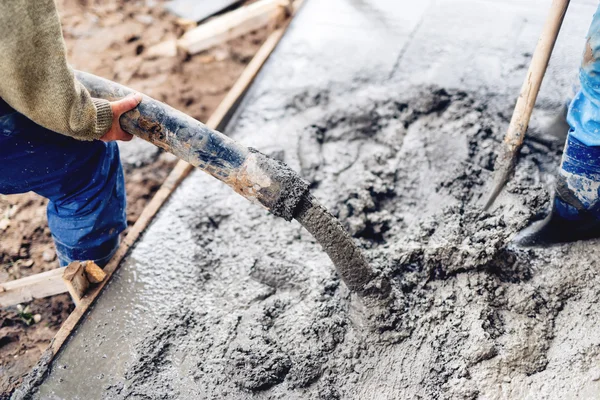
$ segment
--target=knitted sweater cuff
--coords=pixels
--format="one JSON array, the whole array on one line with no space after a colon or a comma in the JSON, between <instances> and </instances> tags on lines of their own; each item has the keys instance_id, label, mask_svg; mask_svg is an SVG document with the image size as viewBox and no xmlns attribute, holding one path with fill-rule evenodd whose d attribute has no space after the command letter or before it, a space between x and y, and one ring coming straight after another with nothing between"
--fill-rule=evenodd
<instances>
[{"instance_id":1,"label":"knitted sweater cuff","mask_svg":"<svg viewBox=\"0 0 600 400\"><path fill-rule=\"evenodd\" d=\"M96 128L96 138L100 138L110 129L112 125L113 115L111 106L109 101L102 99L93 98L92 100L95 106L97 111Z\"/></svg>"}]
</instances>

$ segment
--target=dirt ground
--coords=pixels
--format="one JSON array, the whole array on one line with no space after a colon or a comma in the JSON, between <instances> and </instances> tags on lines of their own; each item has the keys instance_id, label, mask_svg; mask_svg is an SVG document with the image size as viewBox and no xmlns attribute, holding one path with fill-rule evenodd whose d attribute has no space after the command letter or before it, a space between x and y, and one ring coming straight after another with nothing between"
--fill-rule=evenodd
<instances>
[{"instance_id":1,"label":"dirt ground","mask_svg":"<svg viewBox=\"0 0 600 400\"><path fill-rule=\"evenodd\" d=\"M149 47L162 41L180 36L188 25L163 10L160 1L127 1L59 0L58 4L71 64L75 67L125 84L173 106L202 121L206 121L265 39L269 31L265 29L192 57L150 58L144 55ZM46 200L33 193L0 196L0 283L59 268L46 217ZM32 301L27 311L42 318L39 322L28 325L15 308L0 310L0 394L9 394L35 363L73 307L68 294ZM122 148L122 158L125 165L128 208L128 226L132 226L148 201L158 189L176 161L173 157L146 146L139 138Z\"/></svg>"}]
</instances>

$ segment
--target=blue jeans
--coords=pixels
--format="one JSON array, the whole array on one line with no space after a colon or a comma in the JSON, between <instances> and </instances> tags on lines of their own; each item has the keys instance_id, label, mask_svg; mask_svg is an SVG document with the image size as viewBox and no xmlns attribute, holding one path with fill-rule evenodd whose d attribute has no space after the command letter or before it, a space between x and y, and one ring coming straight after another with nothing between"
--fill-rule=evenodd
<instances>
[{"instance_id":1,"label":"blue jeans","mask_svg":"<svg viewBox=\"0 0 600 400\"><path fill-rule=\"evenodd\" d=\"M600 146L600 6L594 15L592 23L588 33L583 59L579 74L581 88L574 98L570 105L567 120L572 129L569 134L587 146Z\"/></svg>"},{"instance_id":2,"label":"blue jeans","mask_svg":"<svg viewBox=\"0 0 600 400\"><path fill-rule=\"evenodd\" d=\"M565 148L559 173L554 204L554 211L564 219L572 221L583 221L600 220L600 6L594 16L588 35L579 76L581 88L570 104L567 117L567 121L571 127Z\"/></svg>"},{"instance_id":3,"label":"blue jeans","mask_svg":"<svg viewBox=\"0 0 600 400\"><path fill-rule=\"evenodd\" d=\"M118 247L120 234L126 227L126 201L124 179L117 143L87 142L74 139L48 130L34 123L11 108L0 99L0 194L14 194L32 191L50 200L47 209L48 222L56 247L59 262L63 267L76 260L93 260L102 266L108 262Z\"/></svg>"}]
</instances>

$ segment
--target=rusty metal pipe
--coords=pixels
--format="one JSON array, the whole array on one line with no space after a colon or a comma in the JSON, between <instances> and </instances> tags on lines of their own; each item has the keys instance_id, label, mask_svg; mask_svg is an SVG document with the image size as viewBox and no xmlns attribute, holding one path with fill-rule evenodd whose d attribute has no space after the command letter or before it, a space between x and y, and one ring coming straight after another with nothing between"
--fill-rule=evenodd
<instances>
[{"instance_id":1,"label":"rusty metal pipe","mask_svg":"<svg viewBox=\"0 0 600 400\"><path fill-rule=\"evenodd\" d=\"M308 184L284 163L273 159L253 149L241 145L225 135L208 127L195 119L165 104L144 95L141 103L133 110L122 115L120 121L123 130L147 141L169 152L227 184L248 200L263 206L273 214L289 221L293 220L294 212L302 197L308 193ZM114 101L135 92L130 88L85 72L76 71L76 77L88 90L93 97Z\"/></svg>"}]
</instances>

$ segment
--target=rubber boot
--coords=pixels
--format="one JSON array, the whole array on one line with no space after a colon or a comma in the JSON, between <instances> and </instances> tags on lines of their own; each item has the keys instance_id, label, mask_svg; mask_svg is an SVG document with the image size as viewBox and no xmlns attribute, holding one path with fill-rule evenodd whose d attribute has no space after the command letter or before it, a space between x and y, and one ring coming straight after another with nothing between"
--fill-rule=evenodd
<instances>
[{"instance_id":1,"label":"rubber boot","mask_svg":"<svg viewBox=\"0 0 600 400\"><path fill-rule=\"evenodd\" d=\"M594 16L588 34L579 75L580 88L571 102L568 110L567 121L570 128L558 176L552 211L546 220L529 230L534 232L523 235L521 239L517 238L517 243L524 244L567 242L592 238L600 236L600 203L599 199L600 177L600 5Z\"/></svg>"},{"instance_id":2,"label":"rubber boot","mask_svg":"<svg viewBox=\"0 0 600 400\"><path fill-rule=\"evenodd\" d=\"M558 176L552 210L549 216L542 222L525 233L517 242L521 245L527 246L569 242L600 237L600 146L587 146L573 136L570 131L566 144Z\"/></svg>"}]
</instances>

